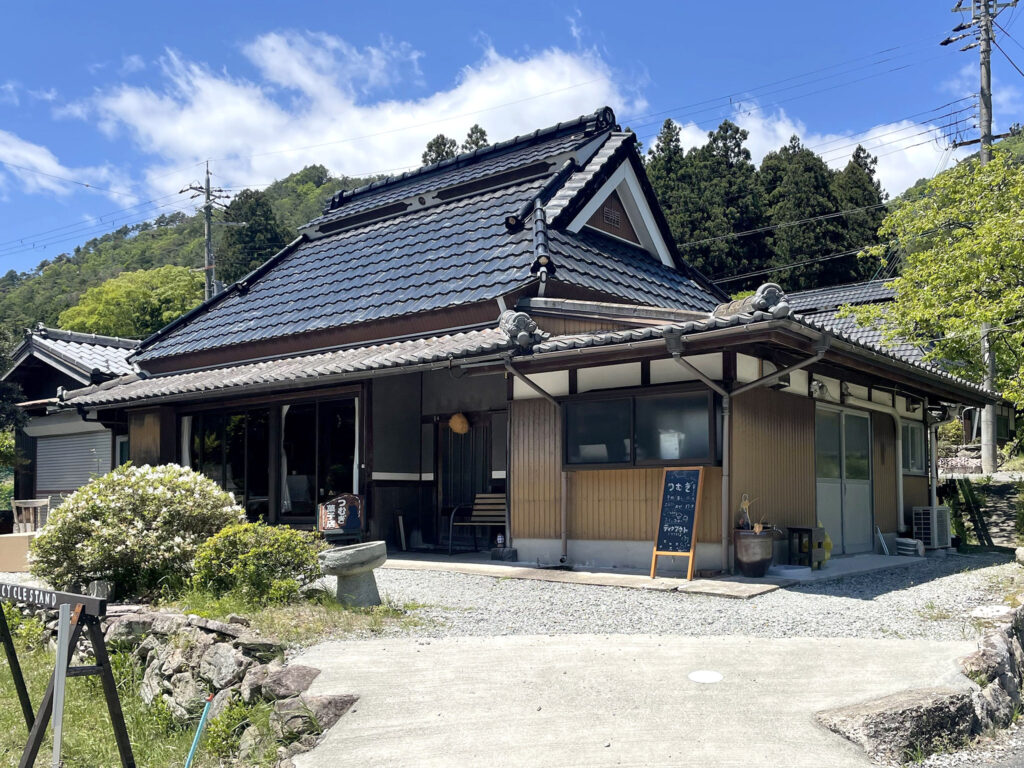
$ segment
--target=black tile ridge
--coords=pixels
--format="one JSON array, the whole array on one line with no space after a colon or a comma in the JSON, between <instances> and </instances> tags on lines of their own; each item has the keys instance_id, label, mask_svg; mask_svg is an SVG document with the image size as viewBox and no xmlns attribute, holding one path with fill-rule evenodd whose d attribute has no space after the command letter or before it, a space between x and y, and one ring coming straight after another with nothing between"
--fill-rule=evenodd
<instances>
[{"instance_id":1,"label":"black tile ridge","mask_svg":"<svg viewBox=\"0 0 1024 768\"><path fill-rule=\"evenodd\" d=\"M47 339L107 347L130 349L135 348L140 344L140 340L73 331L49 327L39 323L35 327L26 330L26 336L32 336Z\"/></svg>"},{"instance_id":2,"label":"black tile ridge","mask_svg":"<svg viewBox=\"0 0 1024 768\"><path fill-rule=\"evenodd\" d=\"M150 345L193 319L222 301L230 295L237 293L245 293L252 282L258 279L268 271L286 256L291 253L304 241L308 239L305 235L300 235L289 243L276 254L238 281L227 287L221 292L206 300L188 312L180 316L141 341L136 350L128 357L129 361L136 359L147 359L145 352Z\"/></svg>"},{"instance_id":3,"label":"black tile ridge","mask_svg":"<svg viewBox=\"0 0 1024 768\"><path fill-rule=\"evenodd\" d=\"M593 135L616 125L614 112L610 107L605 106L588 115L583 115L573 120L563 122L466 153L445 160L394 176L389 177L352 190L344 190L334 195L322 211L324 215L336 210L349 200L410 179L429 175L434 173L472 164L479 160L519 146L537 143L541 140L569 134L583 127L584 136Z\"/></svg>"},{"instance_id":4,"label":"black tile ridge","mask_svg":"<svg viewBox=\"0 0 1024 768\"><path fill-rule=\"evenodd\" d=\"M630 132L624 140L601 162L601 166L578 188L552 221L551 225L556 228L562 228L574 218L592 194L596 192L607 180L636 144L637 138L635 133ZM595 158L601 151L600 147L595 153ZM605 143L612 137L610 133Z\"/></svg>"}]
</instances>

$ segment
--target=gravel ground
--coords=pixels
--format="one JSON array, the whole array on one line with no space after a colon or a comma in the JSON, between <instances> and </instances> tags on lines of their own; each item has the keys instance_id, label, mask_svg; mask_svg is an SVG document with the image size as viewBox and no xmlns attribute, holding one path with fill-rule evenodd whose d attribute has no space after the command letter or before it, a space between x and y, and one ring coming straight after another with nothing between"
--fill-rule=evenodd
<instances>
[{"instance_id":1,"label":"gravel ground","mask_svg":"<svg viewBox=\"0 0 1024 768\"><path fill-rule=\"evenodd\" d=\"M976 605L1004 602L1008 592L1024 593L1024 579L1018 566L1009 563L1005 555L983 555L936 558L918 567L897 569L779 590L748 601L677 593L476 576L446 572L379 569L376 574L382 595L394 603L424 605L413 613L422 621L408 632L426 637L525 634L675 634L692 636L739 635L766 637L814 636L819 637L915 638L958 640L976 637L981 627L969 615ZM1011 588L1007 586L1016 574L1020 580Z\"/></svg>"},{"instance_id":2,"label":"gravel ground","mask_svg":"<svg viewBox=\"0 0 1024 768\"><path fill-rule=\"evenodd\" d=\"M1024 768L1024 728L1019 724L1014 724L1005 730L996 732L990 737L984 737L971 747L953 753L933 755L925 759L920 765L924 768Z\"/></svg>"}]
</instances>

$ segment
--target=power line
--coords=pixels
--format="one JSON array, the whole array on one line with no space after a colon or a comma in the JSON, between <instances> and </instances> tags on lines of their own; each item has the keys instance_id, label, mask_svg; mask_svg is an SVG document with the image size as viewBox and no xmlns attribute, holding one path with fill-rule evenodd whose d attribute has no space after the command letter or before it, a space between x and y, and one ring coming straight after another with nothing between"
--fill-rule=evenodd
<instances>
[{"instance_id":1,"label":"power line","mask_svg":"<svg viewBox=\"0 0 1024 768\"><path fill-rule=\"evenodd\" d=\"M843 251L824 256L807 259L791 263L748 272L724 278L711 280L715 285L731 282L745 278L766 274L785 271L797 267L857 254L868 247L872 247L878 244L869 244L869 245Z\"/></svg>"},{"instance_id":2,"label":"power line","mask_svg":"<svg viewBox=\"0 0 1024 768\"><path fill-rule=\"evenodd\" d=\"M998 43L994 36L990 42L996 47L1019 74L1024 78L1024 73L1021 69Z\"/></svg>"},{"instance_id":3,"label":"power line","mask_svg":"<svg viewBox=\"0 0 1024 768\"><path fill-rule=\"evenodd\" d=\"M7 167L31 173L52 179L84 187L94 191L122 196L135 198L136 194L100 187L90 183L57 175L39 170L28 166L24 166L1 159L0 164Z\"/></svg>"}]
</instances>

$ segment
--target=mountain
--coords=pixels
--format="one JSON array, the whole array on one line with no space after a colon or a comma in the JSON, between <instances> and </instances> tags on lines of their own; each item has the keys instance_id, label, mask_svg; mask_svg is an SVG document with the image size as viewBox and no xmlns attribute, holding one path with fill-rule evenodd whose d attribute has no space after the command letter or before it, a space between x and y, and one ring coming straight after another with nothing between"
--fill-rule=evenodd
<instances>
[{"instance_id":1,"label":"mountain","mask_svg":"<svg viewBox=\"0 0 1024 768\"><path fill-rule=\"evenodd\" d=\"M141 223L125 226L75 247L71 253L63 253L51 260L45 260L28 272L9 271L0 277L0 331L8 330L14 339L20 339L22 330L39 322L55 326L61 312L76 304L85 291L123 272L172 265L199 268L203 263L203 216L174 212ZM296 235L298 227L320 214L326 201L339 190L356 188L370 182L375 178L333 177L324 166L314 164L275 182L263 190L279 222L287 231L290 239Z\"/></svg>"}]
</instances>

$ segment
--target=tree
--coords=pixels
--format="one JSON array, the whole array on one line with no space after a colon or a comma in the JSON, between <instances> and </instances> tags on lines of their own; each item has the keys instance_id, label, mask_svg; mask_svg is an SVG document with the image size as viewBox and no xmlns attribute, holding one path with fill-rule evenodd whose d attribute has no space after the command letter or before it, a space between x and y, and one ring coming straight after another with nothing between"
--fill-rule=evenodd
<instances>
[{"instance_id":1,"label":"tree","mask_svg":"<svg viewBox=\"0 0 1024 768\"><path fill-rule=\"evenodd\" d=\"M902 202L887 215L879 233L882 242L870 249L870 256L888 263L898 259L901 272L890 284L897 297L888 307L870 306L848 311L863 323L882 327L887 342L905 338L928 348L926 359L953 366L955 373L978 383L984 380L978 327L986 321L992 325L991 341L997 363L997 388L1020 407L1024 404L1024 252L1024 241L1020 236L1024 221L1024 168L1006 151L995 150L988 165L968 160L929 181L924 195Z\"/></svg>"},{"instance_id":2,"label":"tree","mask_svg":"<svg viewBox=\"0 0 1024 768\"><path fill-rule=\"evenodd\" d=\"M0 381L0 467L13 467L15 463L13 435L9 430L13 427L23 424L26 418L22 410L15 405L23 399L20 387L8 381ZM0 371L6 372L10 369L12 362L9 356L9 352L14 346L12 335L4 329L0 328Z\"/></svg>"},{"instance_id":3,"label":"tree","mask_svg":"<svg viewBox=\"0 0 1024 768\"><path fill-rule=\"evenodd\" d=\"M489 144L486 131L478 124L474 124L469 130L465 139L460 148L461 152L470 152L474 150L489 146Z\"/></svg>"},{"instance_id":4,"label":"tree","mask_svg":"<svg viewBox=\"0 0 1024 768\"><path fill-rule=\"evenodd\" d=\"M185 267L168 265L154 269L126 272L86 291L78 304L62 312L58 320L59 327L69 330L130 338L144 338L196 306L202 301L204 282L200 273Z\"/></svg>"},{"instance_id":5,"label":"tree","mask_svg":"<svg viewBox=\"0 0 1024 768\"><path fill-rule=\"evenodd\" d=\"M245 189L236 196L227 207L225 213L226 221L235 225L226 228L221 244L216 253L216 273L218 280L228 284L239 280L283 248L289 240L289 233L281 226L269 201L263 192Z\"/></svg>"},{"instance_id":6,"label":"tree","mask_svg":"<svg viewBox=\"0 0 1024 768\"><path fill-rule=\"evenodd\" d=\"M845 241L845 227L840 216L795 224L804 220L838 212L839 205L832 188L833 172L818 155L803 146L797 136L793 136L787 145L765 157L758 173L768 225L776 227L768 234L768 265L780 268L770 278L789 291L846 283L857 271L857 254L853 253L842 259L831 259L815 262L808 260L831 255L841 250Z\"/></svg>"},{"instance_id":7,"label":"tree","mask_svg":"<svg viewBox=\"0 0 1024 768\"><path fill-rule=\"evenodd\" d=\"M878 231L885 218L885 202L888 198L875 176L877 159L859 145L843 170L833 176L832 188L840 210L857 212L846 214L843 218L846 231L840 251L858 249L878 244ZM851 280L869 279L876 274L879 264L877 257L867 256L852 262L839 261L849 267Z\"/></svg>"},{"instance_id":8,"label":"tree","mask_svg":"<svg viewBox=\"0 0 1024 768\"><path fill-rule=\"evenodd\" d=\"M442 134L438 134L426 144L426 148L422 155L422 163L424 166L434 164L456 156L457 141Z\"/></svg>"}]
</instances>

